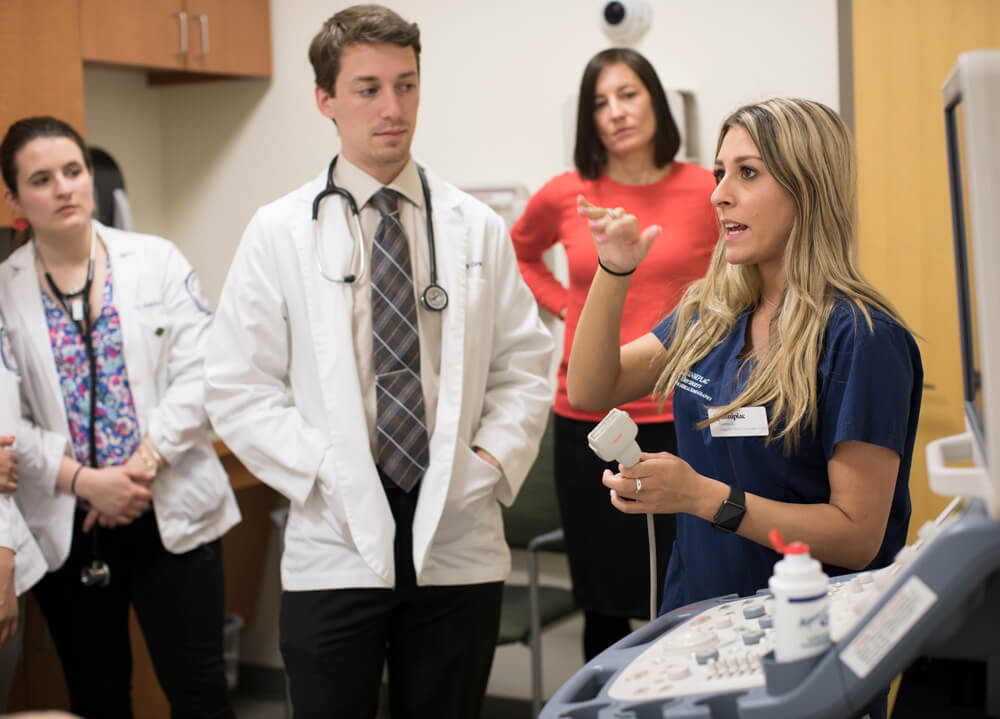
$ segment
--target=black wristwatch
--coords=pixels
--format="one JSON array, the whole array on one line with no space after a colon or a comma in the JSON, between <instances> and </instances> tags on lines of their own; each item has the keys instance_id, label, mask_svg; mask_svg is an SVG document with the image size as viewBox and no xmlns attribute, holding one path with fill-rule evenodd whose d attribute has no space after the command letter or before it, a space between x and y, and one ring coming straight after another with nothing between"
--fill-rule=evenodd
<instances>
[{"instance_id":1,"label":"black wristwatch","mask_svg":"<svg viewBox=\"0 0 1000 719\"><path fill-rule=\"evenodd\" d=\"M728 498L721 505L714 517L712 523L712 527L721 532L728 534L736 532L746 512L746 503L744 491L732 485Z\"/></svg>"}]
</instances>

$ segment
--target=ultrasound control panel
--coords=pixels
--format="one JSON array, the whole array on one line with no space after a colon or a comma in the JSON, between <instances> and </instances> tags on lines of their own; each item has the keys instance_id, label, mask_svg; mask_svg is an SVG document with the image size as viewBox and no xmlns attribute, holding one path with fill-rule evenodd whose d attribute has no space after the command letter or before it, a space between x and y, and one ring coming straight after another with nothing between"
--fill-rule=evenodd
<instances>
[{"instance_id":1,"label":"ultrasound control panel","mask_svg":"<svg viewBox=\"0 0 1000 719\"><path fill-rule=\"evenodd\" d=\"M890 567L832 579L830 591L831 647L820 655L788 664L773 661L772 630L773 599L765 589L754 597L723 597L680 608L646 625L597 656L560 688L541 713L542 719L714 719L804 717L839 719L861 712L914 659L925 654L981 658L1000 651L1000 526L990 519L981 501L956 500L934 521L921 526L916 542L903 548Z\"/></svg>"}]
</instances>

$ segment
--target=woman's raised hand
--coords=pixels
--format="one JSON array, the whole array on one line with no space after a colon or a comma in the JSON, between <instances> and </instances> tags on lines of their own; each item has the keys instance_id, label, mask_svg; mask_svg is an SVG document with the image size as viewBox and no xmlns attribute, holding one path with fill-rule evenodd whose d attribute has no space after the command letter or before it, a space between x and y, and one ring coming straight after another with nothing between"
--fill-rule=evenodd
<instances>
[{"instance_id":1,"label":"woman's raised hand","mask_svg":"<svg viewBox=\"0 0 1000 719\"><path fill-rule=\"evenodd\" d=\"M582 195L577 196L577 211L579 215L586 218L591 232L594 238L601 263L612 272L629 273L645 258L653 241L663 229L655 224L640 232L637 217L626 213L623 208L603 208L592 204Z\"/></svg>"}]
</instances>

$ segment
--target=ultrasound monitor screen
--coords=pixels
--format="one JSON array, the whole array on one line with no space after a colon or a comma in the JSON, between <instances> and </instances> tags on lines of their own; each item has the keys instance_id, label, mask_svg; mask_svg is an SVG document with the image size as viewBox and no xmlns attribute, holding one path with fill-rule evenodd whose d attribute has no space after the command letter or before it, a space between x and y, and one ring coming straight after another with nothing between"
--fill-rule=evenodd
<instances>
[{"instance_id":1,"label":"ultrasound monitor screen","mask_svg":"<svg viewBox=\"0 0 1000 719\"><path fill-rule=\"evenodd\" d=\"M972 238L966 224L970 216L967 191L963 186L967 159L964 132L964 109L960 98L946 109L946 127L950 188L951 194L955 259L959 314L959 326L961 341L964 397L967 416L980 448L986 456L986 450L980 357L976 308L975 267L976 258Z\"/></svg>"}]
</instances>

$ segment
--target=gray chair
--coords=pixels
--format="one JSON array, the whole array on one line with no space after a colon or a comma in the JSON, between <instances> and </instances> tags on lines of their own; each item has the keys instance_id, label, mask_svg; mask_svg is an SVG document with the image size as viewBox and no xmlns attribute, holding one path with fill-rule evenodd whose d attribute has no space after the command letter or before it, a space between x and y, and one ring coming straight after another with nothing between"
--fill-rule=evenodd
<instances>
[{"instance_id":1,"label":"gray chair","mask_svg":"<svg viewBox=\"0 0 1000 719\"><path fill-rule=\"evenodd\" d=\"M526 554L528 581L526 585L507 582L504 586L498 645L521 643L528 646L531 654L532 716L537 717L543 704L541 634L544 629L572 615L577 609L571 590L562 587L541 585L537 554L541 550L564 552L563 536L553 477L553 420L550 416L538 455L513 505L502 510L506 538L510 548L524 550Z\"/></svg>"}]
</instances>

